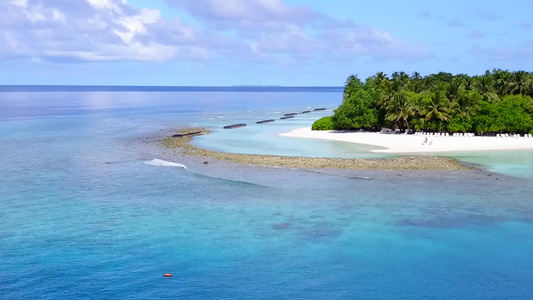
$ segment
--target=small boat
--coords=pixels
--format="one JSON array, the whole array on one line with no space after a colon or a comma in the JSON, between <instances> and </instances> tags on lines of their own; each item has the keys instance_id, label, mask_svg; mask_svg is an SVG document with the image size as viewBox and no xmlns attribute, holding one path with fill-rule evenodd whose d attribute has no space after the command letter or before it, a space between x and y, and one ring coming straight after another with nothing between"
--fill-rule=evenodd
<instances>
[{"instance_id":1,"label":"small boat","mask_svg":"<svg viewBox=\"0 0 533 300\"><path fill-rule=\"evenodd\" d=\"M170 273L166 273L162 275L165 277L171 277L174 275Z\"/></svg>"},{"instance_id":2,"label":"small boat","mask_svg":"<svg viewBox=\"0 0 533 300\"><path fill-rule=\"evenodd\" d=\"M298 114L296 113L286 113L288 114L284 114L284 116L294 116Z\"/></svg>"},{"instance_id":3,"label":"small boat","mask_svg":"<svg viewBox=\"0 0 533 300\"><path fill-rule=\"evenodd\" d=\"M282 120L294 118L294 115L290 115L292 116L286 116L279 118Z\"/></svg>"}]
</instances>

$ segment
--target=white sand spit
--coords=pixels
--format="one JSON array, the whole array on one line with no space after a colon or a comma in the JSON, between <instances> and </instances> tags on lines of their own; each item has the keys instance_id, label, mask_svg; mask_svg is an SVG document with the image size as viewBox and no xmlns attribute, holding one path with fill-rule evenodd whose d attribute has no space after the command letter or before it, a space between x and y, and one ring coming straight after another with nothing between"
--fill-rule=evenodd
<instances>
[{"instance_id":1,"label":"white sand spit","mask_svg":"<svg viewBox=\"0 0 533 300\"><path fill-rule=\"evenodd\" d=\"M372 151L378 153L413 153L436 152L452 152L475 151L506 150L533 150L533 138L529 137L509 137L445 136L409 135L405 134L388 134L364 132L312 131L310 128L299 128L286 133L280 134L285 137L309 138L329 140L371 145L386 148Z\"/></svg>"}]
</instances>

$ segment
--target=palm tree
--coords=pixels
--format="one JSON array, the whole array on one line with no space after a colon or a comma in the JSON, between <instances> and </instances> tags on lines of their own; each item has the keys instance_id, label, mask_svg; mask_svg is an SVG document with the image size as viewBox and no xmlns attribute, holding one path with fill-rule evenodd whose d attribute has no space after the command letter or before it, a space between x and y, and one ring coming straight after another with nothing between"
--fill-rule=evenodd
<instances>
[{"instance_id":1,"label":"palm tree","mask_svg":"<svg viewBox=\"0 0 533 300\"><path fill-rule=\"evenodd\" d=\"M406 83L410 80L410 78L408 74L402 71L401 73L400 71L400 77L403 82Z\"/></svg>"},{"instance_id":2,"label":"palm tree","mask_svg":"<svg viewBox=\"0 0 533 300\"><path fill-rule=\"evenodd\" d=\"M389 81L386 81L385 88L379 103L380 107L386 109L387 106L390 101L406 88L406 84L402 79L398 72L396 72L394 76L393 74L393 79Z\"/></svg>"},{"instance_id":3,"label":"palm tree","mask_svg":"<svg viewBox=\"0 0 533 300\"><path fill-rule=\"evenodd\" d=\"M509 71L505 70L498 69L494 69L493 71L494 81L494 86L496 93L500 96L502 96L507 93L507 92L509 88L509 83L510 83L512 79L512 75Z\"/></svg>"},{"instance_id":4,"label":"palm tree","mask_svg":"<svg viewBox=\"0 0 533 300\"><path fill-rule=\"evenodd\" d=\"M455 111L458 116L467 120L470 120L475 114L479 108L479 103L481 99L482 101L482 96L478 93L474 91L467 91L469 92L462 91L459 95L456 101L452 102L452 107Z\"/></svg>"},{"instance_id":5,"label":"palm tree","mask_svg":"<svg viewBox=\"0 0 533 300\"><path fill-rule=\"evenodd\" d=\"M344 89L344 100L350 99L351 95L356 92L357 89L361 88L363 84L362 84L361 80L358 79L356 75L352 75L347 78Z\"/></svg>"},{"instance_id":6,"label":"palm tree","mask_svg":"<svg viewBox=\"0 0 533 300\"><path fill-rule=\"evenodd\" d=\"M411 90L416 93L420 93L424 89L424 85L422 76L418 72L414 72L411 76Z\"/></svg>"},{"instance_id":7,"label":"palm tree","mask_svg":"<svg viewBox=\"0 0 533 300\"><path fill-rule=\"evenodd\" d=\"M532 72L528 74L528 81L529 83L526 90L526 95L530 95L528 96L533 97L533 72Z\"/></svg>"},{"instance_id":8,"label":"palm tree","mask_svg":"<svg viewBox=\"0 0 533 300\"><path fill-rule=\"evenodd\" d=\"M397 81L402 85L406 87L409 81L410 80L409 75L402 71L403 72L394 72L392 75L392 81Z\"/></svg>"},{"instance_id":9,"label":"palm tree","mask_svg":"<svg viewBox=\"0 0 533 300\"><path fill-rule=\"evenodd\" d=\"M405 91L400 91L402 92L395 93L388 103L387 103L385 119L388 121L392 122L395 129L400 129L401 133L405 131L405 129L410 129L409 120L413 113L413 107L412 103L410 99Z\"/></svg>"},{"instance_id":10,"label":"palm tree","mask_svg":"<svg viewBox=\"0 0 533 300\"><path fill-rule=\"evenodd\" d=\"M451 82L449 83L446 95L450 101L454 101L459 98L459 96L464 90L464 83L463 79L459 78L453 78Z\"/></svg>"},{"instance_id":11,"label":"palm tree","mask_svg":"<svg viewBox=\"0 0 533 300\"><path fill-rule=\"evenodd\" d=\"M486 74L482 76L477 76L473 78L473 87L478 93L482 95L484 100L487 101L496 101L500 98L494 93L494 79L492 75L490 74Z\"/></svg>"},{"instance_id":12,"label":"palm tree","mask_svg":"<svg viewBox=\"0 0 533 300\"><path fill-rule=\"evenodd\" d=\"M522 95L526 92L529 87L530 83L530 81L529 83L530 77L528 73L524 71L520 71L512 73L512 78L508 85L510 94L518 94Z\"/></svg>"},{"instance_id":13,"label":"palm tree","mask_svg":"<svg viewBox=\"0 0 533 300\"><path fill-rule=\"evenodd\" d=\"M448 98L446 98L444 91L437 91L439 92L429 94L429 100L425 107L425 120L428 121L436 120L439 121L444 121L448 120L450 111L450 103Z\"/></svg>"},{"instance_id":14,"label":"palm tree","mask_svg":"<svg viewBox=\"0 0 533 300\"><path fill-rule=\"evenodd\" d=\"M382 72L378 72L377 74L376 72L375 79L376 85L380 87L386 87L386 84L387 86L389 80L386 74Z\"/></svg>"},{"instance_id":15,"label":"palm tree","mask_svg":"<svg viewBox=\"0 0 533 300\"><path fill-rule=\"evenodd\" d=\"M392 79L395 79L400 77L400 72L393 72L392 75Z\"/></svg>"}]
</instances>

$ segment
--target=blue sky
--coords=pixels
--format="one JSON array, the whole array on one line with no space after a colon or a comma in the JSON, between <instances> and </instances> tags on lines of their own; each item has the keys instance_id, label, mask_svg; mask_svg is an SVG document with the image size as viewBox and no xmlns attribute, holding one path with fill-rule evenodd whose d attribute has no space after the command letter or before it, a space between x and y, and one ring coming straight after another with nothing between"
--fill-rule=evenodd
<instances>
[{"instance_id":1,"label":"blue sky","mask_svg":"<svg viewBox=\"0 0 533 300\"><path fill-rule=\"evenodd\" d=\"M365 78L381 71L390 74L395 71L418 72L425 75L442 71L475 75L494 68L533 71L533 0L443 1L364 1L342 0L333 1L291 0L0 0L0 84L135 85L203 85L216 86L241 85L340 86L351 73Z\"/></svg>"}]
</instances>

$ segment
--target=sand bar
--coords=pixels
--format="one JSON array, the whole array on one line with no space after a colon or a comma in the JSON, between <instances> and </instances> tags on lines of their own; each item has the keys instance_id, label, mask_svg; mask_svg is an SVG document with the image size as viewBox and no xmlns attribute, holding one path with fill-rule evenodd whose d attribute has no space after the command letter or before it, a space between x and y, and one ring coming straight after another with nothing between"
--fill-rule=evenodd
<instances>
[{"instance_id":1,"label":"sand bar","mask_svg":"<svg viewBox=\"0 0 533 300\"><path fill-rule=\"evenodd\" d=\"M467 170L471 168L462 164L456 160L451 158L430 156L418 156L398 157L382 159L361 159L327 158L264 155L228 153L214 151L193 146L189 142L197 135L209 134L209 131L197 128L191 129L181 129L177 133L163 139L161 144L170 149L174 149L178 151L180 155L184 155L198 157L202 157L245 164L249 164L278 167L311 169L333 169L382 170ZM195 133L190 135L191 131Z\"/></svg>"},{"instance_id":2,"label":"sand bar","mask_svg":"<svg viewBox=\"0 0 533 300\"><path fill-rule=\"evenodd\" d=\"M510 150L533 150L533 138L523 137L494 137L472 136L468 137L458 136L432 136L418 135L396 134L388 134L365 132L318 131L313 131L309 128L299 128L286 133L280 134L283 136L301 138L311 138L371 145L384 148L371 151L377 153L421 153L444 152L483 151Z\"/></svg>"}]
</instances>

